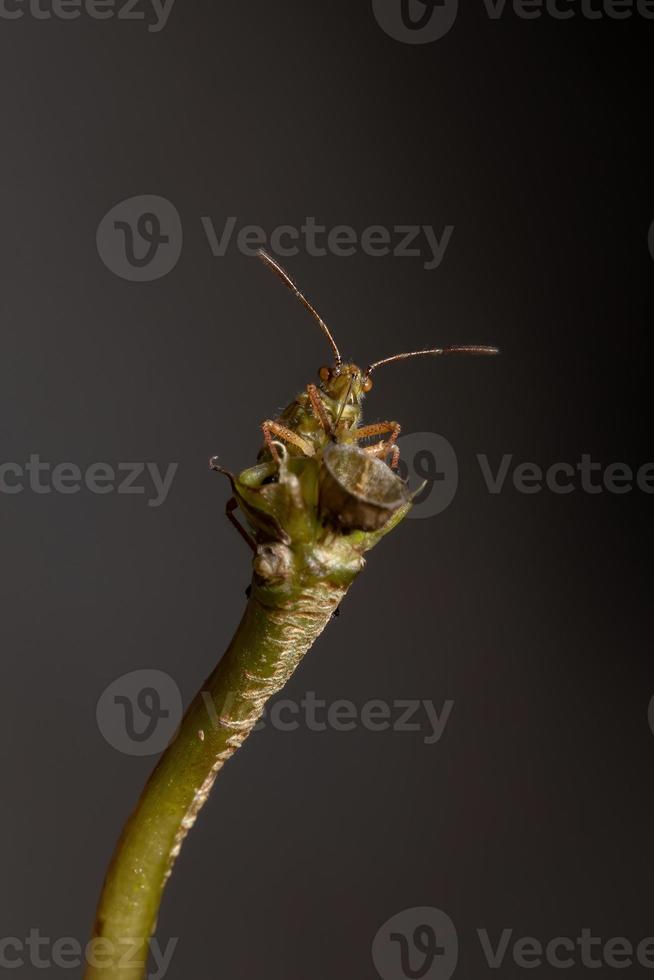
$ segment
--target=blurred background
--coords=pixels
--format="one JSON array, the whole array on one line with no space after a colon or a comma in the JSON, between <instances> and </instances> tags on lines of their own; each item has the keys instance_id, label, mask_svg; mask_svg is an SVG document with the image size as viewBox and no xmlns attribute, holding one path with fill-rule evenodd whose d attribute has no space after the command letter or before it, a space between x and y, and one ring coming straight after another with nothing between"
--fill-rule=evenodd
<instances>
[{"instance_id":1,"label":"blurred background","mask_svg":"<svg viewBox=\"0 0 654 980\"><path fill-rule=\"evenodd\" d=\"M654 456L648 426L654 253L650 86L654 22L635 6L624 20L571 3L571 20L470 3L421 38L418 15L445 16L413 0L414 27L402 23L400 2L186 2L101 8L35 6L7 0L0 14L0 61L2 65L0 454L2 742L0 939L88 937L106 863L156 757L131 753L96 707L107 687L132 671L164 671L186 704L223 652L241 615L250 574L248 551L223 516L229 485L206 467L212 453L235 471L256 459L262 421L286 405L330 356L312 320L236 237L248 225L263 228L266 246L280 225L297 229L296 254L276 253L330 324L345 355L363 365L395 351L453 343L498 343L499 359L420 360L380 370L366 405L366 420L398 419L406 433L436 433L452 448L459 477L449 506L406 522L376 550L341 610L280 698L364 705L381 699L397 721L402 701L420 702L411 731L308 724L303 709L293 732L267 723L224 770L182 853L161 907L159 942L178 939L168 978L403 978L399 966L375 964L370 951L379 929L399 912L430 906L449 916L458 936L458 977L490 973L477 930L487 930L493 946L511 929L502 976L524 975L511 950L520 937L626 937L634 946L653 933L651 889L654 736L647 715L654 688L651 643L652 474L635 476ZM572 492L524 492L516 466L570 464ZM341 225L355 232L348 256L327 234ZM575 469L585 455L594 464L592 493ZM106 464L102 494L84 481L98 463ZM414 228L413 254L401 254L399 226ZM505 480L494 494L483 475L504 465ZM311 219L325 229L315 248L302 228ZM452 972L437 960L421 976L446 980ZM13 975L33 978L35 966L24 953ZM445 722L435 742L424 702ZM606 469L625 463L619 494ZM425 437L409 437L409 470ZM128 491L120 465L139 462ZM171 475L162 500L151 473ZM577 952L569 976L588 973ZM648 975L635 959L628 975Z\"/></svg>"}]
</instances>

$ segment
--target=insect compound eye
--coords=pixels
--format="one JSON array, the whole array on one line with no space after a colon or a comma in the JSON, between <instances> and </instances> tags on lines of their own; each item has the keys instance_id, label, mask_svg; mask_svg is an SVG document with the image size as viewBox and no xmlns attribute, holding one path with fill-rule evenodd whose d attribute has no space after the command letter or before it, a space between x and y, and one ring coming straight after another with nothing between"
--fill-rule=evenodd
<instances>
[{"instance_id":1,"label":"insect compound eye","mask_svg":"<svg viewBox=\"0 0 654 980\"><path fill-rule=\"evenodd\" d=\"M373 388L373 383L372 379L368 376L364 376L361 383L361 387L364 392L368 392Z\"/></svg>"},{"instance_id":2,"label":"insect compound eye","mask_svg":"<svg viewBox=\"0 0 654 980\"><path fill-rule=\"evenodd\" d=\"M330 367L324 366L319 369L318 375L321 381L326 382L330 379L331 372Z\"/></svg>"}]
</instances>

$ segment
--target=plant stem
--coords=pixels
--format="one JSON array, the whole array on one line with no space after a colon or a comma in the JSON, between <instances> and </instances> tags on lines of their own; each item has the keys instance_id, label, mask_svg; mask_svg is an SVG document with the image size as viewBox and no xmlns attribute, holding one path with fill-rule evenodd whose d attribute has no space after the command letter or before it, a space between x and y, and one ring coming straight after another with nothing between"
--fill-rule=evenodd
<instances>
[{"instance_id":1,"label":"plant stem","mask_svg":"<svg viewBox=\"0 0 654 980\"><path fill-rule=\"evenodd\" d=\"M226 653L188 709L176 738L160 759L118 843L101 893L93 939L87 948L86 980L141 980L146 970L150 938L155 928L164 887L184 841L226 760L240 747L263 713L266 701L283 687L323 629L355 578L365 565L364 555L404 518L411 506L410 499L389 513L386 502L390 471L381 461L365 456L365 467L373 490L381 488L381 504L371 510L369 498L363 511L364 527L373 515L374 529L341 528L324 516L319 497L324 474L321 457L292 459L284 454L279 463L261 463L236 477L229 475L235 495L255 535L252 590L244 616ZM362 459L357 455L358 468L351 482L363 480ZM380 512L385 517L381 527L377 521ZM323 495L329 500L329 487Z\"/></svg>"},{"instance_id":2,"label":"plant stem","mask_svg":"<svg viewBox=\"0 0 654 980\"><path fill-rule=\"evenodd\" d=\"M284 602L268 604L267 590L254 587L242 620L224 656L188 709L176 737L161 758L121 836L106 877L97 912L94 940L89 948L86 980L141 980L145 972L149 940L155 927L163 891L184 839L205 802L220 769L250 733L263 712L266 701L283 687L311 645L323 630L347 589L321 580L303 589Z\"/></svg>"}]
</instances>

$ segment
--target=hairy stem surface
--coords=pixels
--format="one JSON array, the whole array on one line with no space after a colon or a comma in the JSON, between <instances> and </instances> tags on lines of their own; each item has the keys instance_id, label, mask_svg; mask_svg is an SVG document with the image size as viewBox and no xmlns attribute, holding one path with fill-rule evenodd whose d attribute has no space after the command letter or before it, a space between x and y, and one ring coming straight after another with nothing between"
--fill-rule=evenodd
<instances>
[{"instance_id":1,"label":"hairy stem surface","mask_svg":"<svg viewBox=\"0 0 654 980\"><path fill-rule=\"evenodd\" d=\"M254 590L229 648L188 709L177 736L161 758L121 836L106 877L97 913L94 938L89 951L86 980L141 980L145 971L149 940L155 928L162 893L184 839L208 796L218 772L251 732L263 712L267 700L284 686L308 649L323 630L346 590L330 584L320 583L305 589L283 605L265 605L265 592Z\"/></svg>"},{"instance_id":2,"label":"hairy stem surface","mask_svg":"<svg viewBox=\"0 0 654 980\"><path fill-rule=\"evenodd\" d=\"M282 688L322 630L365 563L364 555L404 518L410 507L410 499L389 505L389 482L397 481L403 493L390 493L394 501L404 499L403 485L382 462L351 448L339 465L339 483L324 468L321 453L311 458L282 458L279 463L265 462L230 478L235 496L254 534L253 586L244 616L226 653L189 708L177 735L160 760L124 830L107 873L98 908L94 935L88 950L86 980L141 980L146 968L149 943L155 927L163 890L185 838L207 798L218 772L254 728L269 698ZM344 484L351 484L358 491L367 479L368 492L366 498L351 497ZM333 516L334 506L349 516L346 528Z\"/></svg>"}]
</instances>

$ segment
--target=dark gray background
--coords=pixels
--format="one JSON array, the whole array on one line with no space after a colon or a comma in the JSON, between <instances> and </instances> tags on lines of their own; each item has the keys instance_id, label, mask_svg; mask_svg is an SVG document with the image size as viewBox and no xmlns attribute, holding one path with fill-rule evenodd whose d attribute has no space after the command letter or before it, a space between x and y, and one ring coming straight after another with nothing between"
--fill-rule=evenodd
<instances>
[{"instance_id":1,"label":"dark gray background","mask_svg":"<svg viewBox=\"0 0 654 980\"><path fill-rule=\"evenodd\" d=\"M163 903L159 935L182 937L168 977L374 978L369 946L381 923L404 908L433 904L453 917L461 942L460 977L486 976L475 928L548 938L590 927L602 937L652 935L651 890L654 737L646 719L654 684L648 619L651 496L487 493L474 454L509 454L544 465L590 453L599 461L640 464L653 458L644 427L651 378L645 339L654 311L648 231L653 215L650 94L652 21L489 20L481 3L465 5L448 37L426 47L403 45L382 33L367 2L177 2L165 31L150 35L142 22L0 20L2 68L0 458L23 463L33 452L52 462L178 461L179 471L166 505L151 510L139 496L1 494L3 667L0 936L86 936L113 842L152 765L112 750L95 726L95 704L106 685L128 670L154 666L173 675L188 700L226 646L241 612L249 573L246 549L221 516L228 487L206 469L214 451L236 469L255 459L259 422L285 404L327 358L324 342L301 309L256 262L231 249L224 259L211 257L199 216L273 226L315 216L324 224L452 223L456 230L442 266L427 273L418 259L299 256L286 262L333 327L347 354L363 362L409 346L457 342L498 342L501 360L414 363L382 372L367 403L367 419L397 417L407 430L442 432L457 449L462 481L453 505L436 519L408 522L375 552L342 611L290 684L288 697L312 690L321 698L455 700L442 742L425 747L421 735L259 732L225 770L183 853ZM184 253L171 275L152 283L124 282L101 264L94 240L99 220L114 204L135 194L160 194L174 202L184 222ZM501 976L525 975L508 961Z\"/></svg>"}]
</instances>

